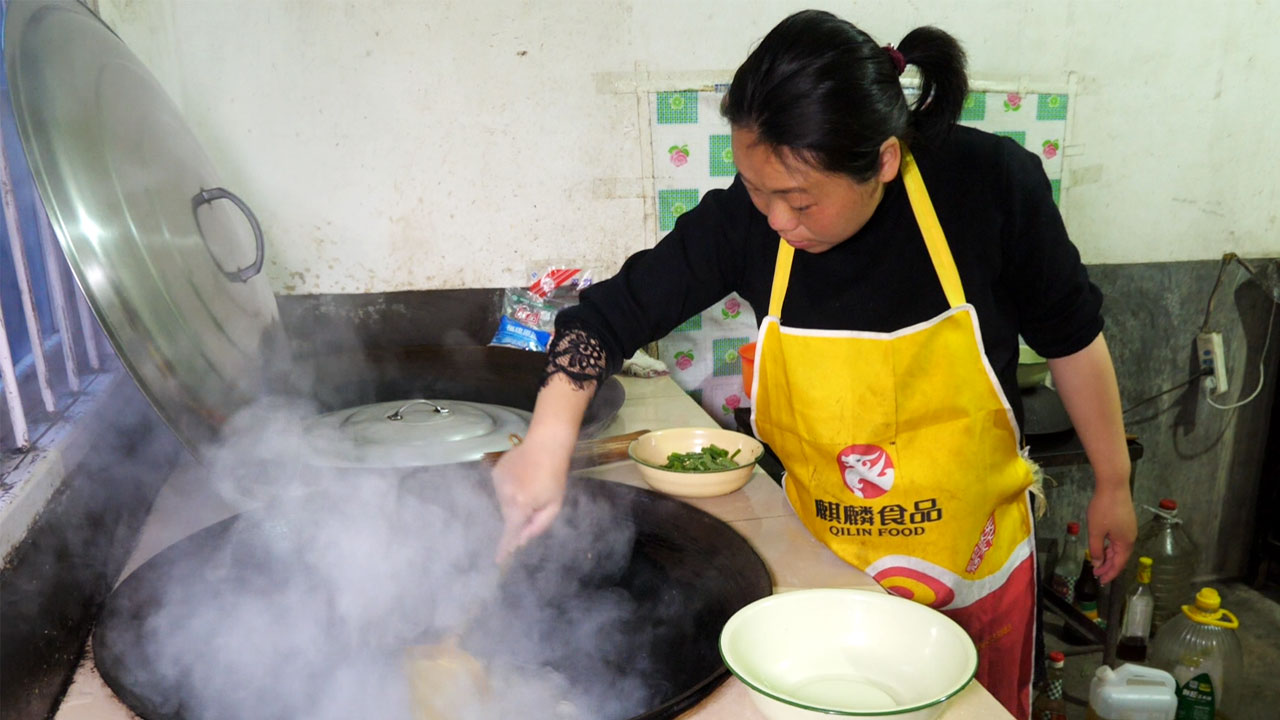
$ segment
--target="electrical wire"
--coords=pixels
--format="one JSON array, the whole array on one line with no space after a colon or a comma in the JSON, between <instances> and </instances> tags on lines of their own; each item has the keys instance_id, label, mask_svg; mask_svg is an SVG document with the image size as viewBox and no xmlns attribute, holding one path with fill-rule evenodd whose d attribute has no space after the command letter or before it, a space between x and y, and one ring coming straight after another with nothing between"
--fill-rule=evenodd
<instances>
[{"instance_id":1,"label":"electrical wire","mask_svg":"<svg viewBox=\"0 0 1280 720\"><path fill-rule=\"evenodd\" d=\"M1278 303L1273 302L1267 327L1266 336L1259 360L1259 380L1256 388L1247 398L1228 405L1221 405L1215 402L1208 394L1209 386L1206 382L1205 388L1206 394L1205 399L1208 404L1220 410L1228 410L1240 407L1254 400L1259 394L1264 384L1265 365L1272 334L1272 329Z\"/></svg>"},{"instance_id":2,"label":"electrical wire","mask_svg":"<svg viewBox=\"0 0 1280 720\"><path fill-rule=\"evenodd\" d=\"M1185 387L1202 377L1213 374L1207 369L1203 369L1183 382L1136 402L1122 410L1122 414L1126 414L1139 407Z\"/></svg>"},{"instance_id":3,"label":"electrical wire","mask_svg":"<svg viewBox=\"0 0 1280 720\"><path fill-rule=\"evenodd\" d=\"M1210 318L1216 294L1220 286L1226 268L1231 261L1238 256L1233 253L1225 253L1221 260L1219 268L1215 282L1207 301L1201 332L1208 332Z\"/></svg>"}]
</instances>

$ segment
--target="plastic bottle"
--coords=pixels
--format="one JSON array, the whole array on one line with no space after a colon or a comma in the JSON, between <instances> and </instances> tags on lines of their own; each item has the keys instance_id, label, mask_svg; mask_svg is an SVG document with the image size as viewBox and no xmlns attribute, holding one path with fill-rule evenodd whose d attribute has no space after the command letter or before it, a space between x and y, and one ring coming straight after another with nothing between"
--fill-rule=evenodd
<instances>
[{"instance_id":1,"label":"plastic bottle","mask_svg":"<svg viewBox=\"0 0 1280 720\"><path fill-rule=\"evenodd\" d=\"M1177 502L1167 498L1160 501L1158 509L1153 508L1154 515L1140 530L1135 546L1135 555L1150 557L1153 562L1150 586L1154 600L1152 631L1157 633L1163 623L1180 615L1180 606L1194 591L1191 581L1198 553L1195 544L1183 528L1177 513Z\"/></svg>"},{"instance_id":2,"label":"plastic bottle","mask_svg":"<svg viewBox=\"0 0 1280 720\"><path fill-rule=\"evenodd\" d=\"M1079 540L1079 523L1069 521L1063 543L1054 566L1051 582L1051 588L1055 594L1061 597L1069 603L1073 602L1075 597L1074 590L1075 583L1079 576L1083 563L1084 549Z\"/></svg>"},{"instance_id":3,"label":"plastic bottle","mask_svg":"<svg viewBox=\"0 0 1280 720\"><path fill-rule=\"evenodd\" d=\"M1114 670L1105 665L1098 668L1090 684L1089 702L1085 720L1173 720L1177 712L1176 684L1174 678L1165 671L1133 664L1125 664Z\"/></svg>"},{"instance_id":4,"label":"plastic bottle","mask_svg":"<svg viewBox=\"0 0 1280 720\"><path fill-rule=\"evenodd\" d=\"M1229 717L1233 710L1241 705L1242 649L1236 633L1239 623L1233 614L1222 608L1219 593L1212 588L1206 586L1195 595L1195 604L1182 606L1180 615L1166 623L1157 634L1150 652L1151 665L1170 672L1177 685L1178 708L1176 717L1180 720L1209 720Z\"/></svg>"},{"instance_id":5,"label":"plastic bottle","mask_svg":"<svg viewBox=\"0 0 1280 720\"><path fill-rule=\"evenodd\" d=\"M1048 654L1048 670L1042 692L1037 697L1032 710L1032 720L1067 720L1065 699L1063 694L1065 657L1064 653L1056 651Z\"/></svg>"},{"instance_id":6,"label":"plastic bottle","mask_svg":"<svg viewBox=\"0 0 1280 720\"><path fill-rule=\"evenodd\" d=\"M1145 662L1147 658L1148 644L1154 607L1154 601L1150 586L1153 562L1151 558L1143 556L1138 559L1139 566L1135 586L1127 596L1116 654L1117 659L1128 662Z\"/></svg>"}]
</instances>

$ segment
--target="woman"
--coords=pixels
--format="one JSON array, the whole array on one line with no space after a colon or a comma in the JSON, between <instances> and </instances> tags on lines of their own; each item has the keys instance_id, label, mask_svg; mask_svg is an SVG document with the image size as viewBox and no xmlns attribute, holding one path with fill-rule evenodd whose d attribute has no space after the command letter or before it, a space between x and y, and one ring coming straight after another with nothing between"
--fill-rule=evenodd
<instances>
[{"instance_id":1,"label":"woman","mask_svg":"<svg viewBox=\"0 0 1280 720\"><path fill-rule=\"evenodd\" d=\"M581 305L562 314L527 439L495 467L495 481L507 523L503 553L545 530L560 507L572 445L592 391L625 357L734 290L746 298L762 318L757 350L752 424L784 463L786 496L808 528L834 551L893 591L943 610L968 630L980 650L979 680L1018 718L1028 717L1035 626L1034 545L1029 495L1034 473L1021 448L1016 370L1019 334L1045 357L1094 470L1097 482L1088 510L1090 543L1101 582L1112 580L1126 564L1136 532L1118 390L1102 331L1101 301L1064 229L1039 159L1010 140L954 125L967 93L963 52L952 37L931 27L914 30L896 48L882 48L852 25L822 11L793 14L769 33L736 73L723 105L739 175L728 190L710 192L655 248L632 256L616 276L583 292ZM910 108L898 78L907 63L921 72L921 102ZM856 525L872 534L841 532Z\"/></svg>"}]
</instances>

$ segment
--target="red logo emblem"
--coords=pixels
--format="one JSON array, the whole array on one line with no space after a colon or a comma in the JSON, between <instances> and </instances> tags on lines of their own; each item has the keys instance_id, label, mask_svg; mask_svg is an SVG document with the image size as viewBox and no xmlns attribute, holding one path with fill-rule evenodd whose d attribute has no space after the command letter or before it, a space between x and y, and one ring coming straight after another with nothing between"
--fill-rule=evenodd
<instances>
[{"instance_id":1,"label":"red logo emblem","mask_svg":"<svg viewBox=\"0 0 1280 720\"><path fill-rule=\"evenodd\" d=\"M837 457L837 465L847 488L859 498L870 499L882 496L892 488L895 474L892 458L883 448L873 445L851 445L842 450Z\"/></svg>"},{"instance_id":2,"label":"red logo emblem","mask_svg":"<svg viewBox=\"0 0 1280 720\"><path fill-rule=\"evenodd\" d=\"M512 314L516 321L527 326L536 327L539 325L539 314L527 305L522 304L514 307Z\"/></svg>"}]
</instances>

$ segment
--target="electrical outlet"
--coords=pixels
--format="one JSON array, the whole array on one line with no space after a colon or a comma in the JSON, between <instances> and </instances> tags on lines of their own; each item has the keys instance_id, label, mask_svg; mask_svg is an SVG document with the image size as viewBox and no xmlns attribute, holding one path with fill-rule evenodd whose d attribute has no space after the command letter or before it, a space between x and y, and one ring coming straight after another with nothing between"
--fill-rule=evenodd
<instances>
[{"instance_id":1,"label":"electrical outlet","mask_svg":"<svg viewBox=\"0 0 1280 720\"><path fill-rule=\"evenodd\" d=\"M1228 391L1228 381L1222 336L1220 332L1203 332L1197 336L1197 354L1200 367L1213 373L1209 377L1212 381L1210 388L1210 395L1220 395Z\"/></svg>"}]
</instances>

